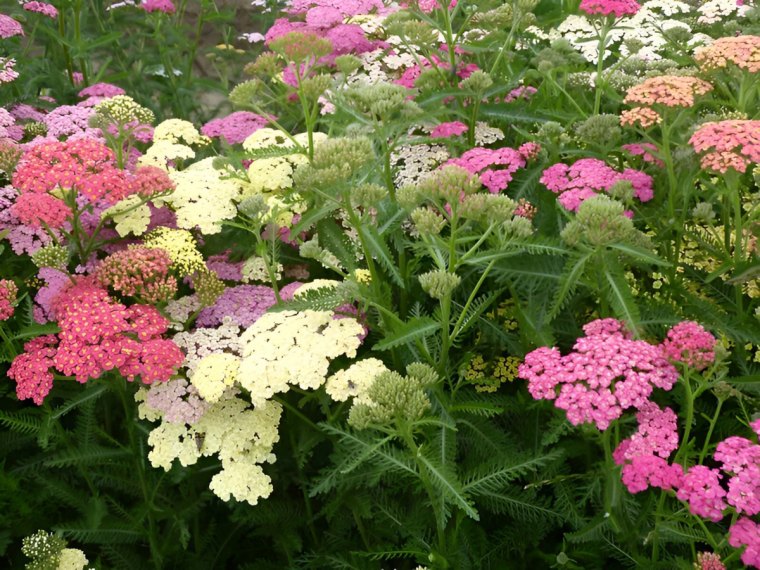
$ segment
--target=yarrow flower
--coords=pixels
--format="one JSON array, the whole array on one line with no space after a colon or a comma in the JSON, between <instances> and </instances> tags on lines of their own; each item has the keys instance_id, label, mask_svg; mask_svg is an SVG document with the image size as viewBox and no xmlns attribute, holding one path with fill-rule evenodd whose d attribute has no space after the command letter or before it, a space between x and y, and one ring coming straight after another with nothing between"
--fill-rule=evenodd
<instances>
[{"instance_id":1,"label":"yarrow flower","mask_svg":"<svg viewBox=\"0 0 760 570\"><path fill-rule=\"evenodd\" d=\"M607 429L612 421L620 417L625 409L632 407L644 409L655 386L670 391L678 378L678 372L665 358L659 346L653 345L641 340L631 340L623 323L614 319L601 319L589 323L583 328L587 336L577 339L572 352L564 356L555 348L542 347L527 354L519 369L519 377L528 381L528 389L534 399L554 400L557 408L565 410L568 420L574 425L591 422L601 430Z\"/></svg>"},{"instance_id":2,"label":"yarrow flower","mask_svg":"<svg viewBox=\"0 0 760 570\"><path fill-rule=\"evenodd\" d=\"M211 327L218 326L227 318L242 327L249 327L265 314L268 309L275 305L277 301L273 290L269 287L257 285L241 285L228 288L223 292L212 306L205 308L199 313L196 324L202 327ZM302 284L296 282L283 288L280 297L286 299L292 296L292 291Z\"/></svg>"},{"instance_id":3,"label":"yarrow flower","mask_svg":"<svg viewBox=\"0 0 760 570\"><path fill-rule=\"evenodd\" d=\"M478 175L482 184L492 193L497 193L506 189L515 172L526 166L526 158L517 150L507 147L496 149L491 149L475 147L462 154L459 158L451 159L444 163L443 167L452 165L457 166L472 174Z\"/></svg>"},{"instance_id":4,"label":"yarrow flower","mask_svg":"<svg viewBox=\"0 0 760 570\"><path fill-rule=\"evenodd\" d=\"M688 76L666 76L650 77L641 83L628 89L626 96L622 102L627 103L634 103L645 106L662 105L666 107L693 107L697 95L703 95L711 91L714 87L709 83L699 78Z\"/></svg>"},{"instance_id":5,"label":"yarrow flower","mask_svg":"<svg viewBox=\"0 0 760 570\"><path fill-rule=\"evenodd\" d=\"M159 11L168 14L175 14L176 8L171 0L142 0L139 8L149 13Z\"/></svg>"},{"instance_id":6,"label":"yarrow flower","mask_svg":"<svg viewBox=\"0 0 760 570\"><path fill-rule=\"evenodd\" d=\"M717 122L710 122L703 124L692 136L689 141L697 153L704 153L701 159L701 164L704 169L717 172L724 173L731 169L744 173L749 165L760 163L760 120L728 120Z\"/></svg>"},{"instance_id":7,"label":"yarrow flower","mask_svg":"<svg viewBox=\"0 0 760 570\"><path fill-rule=\"evenodd\" d=\"M726 570L726 566L722 562L720 557L717 553L707 552L701 552L697 554L697 558L694 564L694 570Z\"/></svg>"},{"instance_id":8,"label":"yarrow flower","mask_svg":"<svg viewBox=\"0 0 760 570\"><path fill-rule=\"evenodd\" d=\"M212 138L221 138L228 144L238 144L243 142L246 138L259 129L263 128L269 123L268 119L259 115L245 111L239 111L222 118L214 119L205 124L201 129L201 133L206 136Z\"/></svg>"},{"instance_id":9,"label":"yarrow flower","mask_svg":"<svg viewBox=\"0 0 760 570\"><path fill-rule=\"evenodd\" d=\"M589 15L599 15L608 16L613 15L618 18L625 16L635 15L641 7L636 0L582 0L579 9Z\"/></svg>"},{"instance_id":10,"label":"yarrow flower","mask_svg":"<svg viewBox=\"0 0 760 570\"><path fill-rule=\"evenodd\" d=\"M622 145L621 148L633 156L641 156L644 162L654 164L659 167L664 167L664 162L658 158L655 154L658 150L655 144L649 143L633 143Z\"/></svg>"},{"instance_id":11,"label":"yarrow flower","mask_svg":"<svg viewBox=\"0 0 760 570\"><path fill-rule=\"evenodd\" d=\"M71 209L61 200L48 194L24 193L19 196L11 209L13 213L21 223L38 228L47 226L48 228L57 229L62 229L72 214Z\"/></svg>"},{"instance_id":12,"label":"yarrow flower","mask_svg":"<svg viewBox=\"0 0 760 570\"><path fill-rule=\"evenodd\" d=\"M96 271L95 275L102 286L111 288L124 296L134 296L147 303L156 303L167 300L175 294L177 289L177 280L168 273L172 262L167 252L159 248L151 248L143 246L132 246L127 249L113 253L101 262Z\"/></svg>"},{"instance_id":13,"label":"yarrow flower","mask_svg":"<svg viewBox=\"0 0 760 570\"><path fill-rule=\"evenodd\" d=\"M43 2L35 1L31 1L23 3L23 9L30 12L34 12L42 14L52 19L57 18L58 12L56 8L51 4Z\"/></svg>"},{"instance_id":14,"label":"yarrow flower","mask_svg":"<svg viewBox=\"0 0 760 570\"><path fill-rule=\"evenodd\" d=\"M115 85L107 83L96 83L85 88L78 92L78 96L81 98L97 97L98 98L109 98L126 94L125 90Z\"/></svg>"},{"instance_id":15,"label":"yarrow flower","mask_svg":"<svg viewBox=\"0 0 760 570\"><path fill-rule=\"evenodd\" d=\"M149 388L139 390L135 398L146 403L148 407L160 412L165 420L172 423L191 424L198 422L205 412L209 409L210 405L199 396L197 389L184 378L180 378L164 382L152 384ZM139 409L141 417L146 417L146 411L142 405ZM152 420L157 418L147 417L146 419Z\"/></svg>"},{"instance_id":16,"label":"yarrow flower","mask_svg":"<svg viewBox=\"0 0 760 570\"><path fill-rule=\"evenodd\" d=\"M138 376L144 384L167 380L184 360L184 355L175 343L161 337L168 327L168 322L153 306L137 305L127 307L115 301L90 278L80 278L75 284L67 287L54 300L53 307L61 332L56 336L39 337L26 344L25 352L15 358L7 374L17 382L18 399L32 398L39 406L52 386L52 366L63 374L74 376L76 380L83 383L115 368L131 382Z\"/></svg>"},{"instance_id":17,"label":"yarrow flower","mask_svg":"<svg viewBox=\"0 0 760 570\"><path fill-rule=\"evenodd\" d=\"M718 523L723 517L723 511L727 506L724 500L726 493L720 483L722 476L718 470L701 465L694 465L685 473L677 494L678 499L689 503L689 512Z\"/></svg>"},{"instance_id":18,"label":"yarrow flower","mask_svg":"<svg viewBox=\"0 0 760 570\"><path fill-rule=\"evenodd\" d=\"M0 14L0 38L5 39L16 36L23 36L24 32L20 23L11 17L4 14Z\"/></svg>"},{"instance_id":19,"label":"yarrow flower","mask_svg":"<svg viewBox=\"0 0 760 570\"><path fill-rule=\"evenodd\" d=\"M15 58L6 58L0 57L0 84L4 83L8 83L13 81L20 75L14 69L16 62Z\"/></svg>"},{"instance_id":20,"label":"yarrow flower","mask_svg":"<svg viewBox=\"0 0 760 570\"><path fill-rule=\"evenodd\" d=\"M740 548L745 545L746 547L740 558L744 564L760 569L760 525L746 517L741 517L729 528L729 534L728 543L735 548Z\"/></svg>"},{"instance_id":21,"label":"yarrow flower","mask_svg":"<svg viewBox=\"0 0 760 570\"><path fill-rule=\"evenodd\" d=\"M661 409L651 401L642 405L636 416L639 424L636 433L621 442L613 454L613 458L618 465L622 465L622 481L631 493L641 492L650 487L655 487L668 490L676 488L680 485L683 471L679 465L668 465L667 458L678 446L677 417L671 408Z\"/></svg>"},{"instance_id":22,"label":"yarrow flower","mask_svg":"<svg viewBox=\"0 0 760 570\"><path fill-rule=\"evenodd\" d=\"M256 407L276 394L288 391L290 383L305 389L318 389L325 381L330 361L342 355L354 357L361 342L360 337L364 332L362 325L353 318L335 319L332 311L306 311L301 312L287 311L268 313L260 318L241 335L242 355L237 381L249 392Z\"/></svg>"},{"instance_id":23,"label":"yarrow flower","mask_svg":"<svg viewBox=\"0 0 760 570\"><path fill-rule=\"evenodd\" d=\"M12 179L13 186L23 192L45 193L58 189L75 189L92 201L104 199L114 203L131 193L131 186L126 172L116 167L114 152L100 142L89 138L83 138L75 140L43 142L24 152Z\"/></svg>"},{"instance_id":24,"label":"yarrow flower","mask_svg":"<svg viewBox=\"0 0 760 570\"><path fill-rule=\"evenodd\" d=\"M627 168L620 172L608 166L604 161L593 158L585 158L577 161L570 166L563 163L558 163L544 170L540 182L553 192L559 195L558 200L562 206L571 211L576 211L581 203L601 192L609 193L618 182L629 181L633 187L633 196L643 203L653 199L653 181L652 177L643 172L631 168Z\"/></svg>"},{"instance_id":25,"label":"yarrow flower","mask_svg":"<svg viewBox=\"0 0 760 570\"><path fill-rule=\"evenodd\" d=\"M717 339L696 322L690 321L684 321L671 328L661 346L665 354L673 361L682 363L697 370L702 370L715 360L715 348L717 344Z\"/></svg>"},{"instance_id":26,"label":"yarrow flower","mask_svg":"<svg viewBox=\"0 0 760 570\"><path fill-rule=\"evenodd\" d=\"M760 36L743 35L743 36L719 38L710 44L696 49L693 57L704 70L710 70L726 68L731 64L745 71L752 73L760 73Z\"/></svg>"},{"instance_id":27,"label":"yarrow flower","mask_svg":"<svg viewBox=\"0 0 760 570\"><path fill-rule=\"evenodd\" d=\"M18 288L12 280L2 279L0 282L0 321L4 321L8 319L14 314L16 299L18 292Z\"/></svg>"},{"instance_id":28,"label":"yarrow flower","mask_svg":"<svg viewBox=\"0 0 760 570\"><path fill-rule=\"evenodd\" d=\"M468 131L468 127L463 123L456 121L454 122L447 122L438 124L430 133L431 138L449 138L454 136L458 136Z\"/></svg>"}]
</instances>

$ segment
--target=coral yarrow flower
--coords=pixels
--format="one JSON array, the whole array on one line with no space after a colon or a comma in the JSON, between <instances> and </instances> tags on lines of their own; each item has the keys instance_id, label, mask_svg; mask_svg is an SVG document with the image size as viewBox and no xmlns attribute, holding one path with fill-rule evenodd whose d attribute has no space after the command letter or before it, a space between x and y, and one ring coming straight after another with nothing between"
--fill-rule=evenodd
<instances>
[{"instance_id":1,"label":"coral yarrow flower","mask_svg":"<svg viewBox=\"0 0 760 570\"><path fill-rule=\"evenodd\" d=\"M695 59L704 70L726 68L732 64L743 70L753 73L760 73L760 36L745 35L745 36L719 38L711 44L697 49L694 55Z\"/></svg>"},{"instance_id":2,"label":"coral yarrow flower","mask_svg":"<svg viewBox=\"0 0 760 570\"><path fill-rule=\"evenodd\" d=\"M693 134L689 141L696 152L701 153L707 151L702 157L701 162L702 167L707 170L726 173L730 168L743 173L750 164L760 164L760 120L729 120L728 121L712 122L705 123Z\"/></svg>"},{"instance_id":3,"label":"coral yarrow flower","mask_svg":"<svg viewBox=\"0 0 760 570\"><path fill-rule=\"evenodd\" d=\"M664 76L650 77L641 83L630 88L624 99L624 103L634 103L647 106L658 105L663 105L667 107L692 107L695 103L695 96L706 94L714 88L711 84L699 78L688 76Z\"/></svg>"}]
</instances>

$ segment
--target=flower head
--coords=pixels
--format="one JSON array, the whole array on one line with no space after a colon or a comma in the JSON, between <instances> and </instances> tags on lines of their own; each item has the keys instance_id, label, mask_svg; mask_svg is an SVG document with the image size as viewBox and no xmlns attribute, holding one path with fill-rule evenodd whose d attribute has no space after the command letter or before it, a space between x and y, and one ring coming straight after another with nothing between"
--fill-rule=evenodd
<instances>
[{"instance_id":1,"label":"flower head","mask_svg":"<svg viewBox=\"0 0 760 570\"><path fill-rule=\"evenodd\" d=\"M608 16L613 15L618 18L625 16L630 16L636 14L641 7L636 0L582 0L580 6L580 10L590 15L597 15Z\"/></svg>"},{"instance_id":2,"label":"flower head","mask_svg":"<svg viewBox=\"0 0 760 570\"><path fill-rule=\"evenodd\" d=\"M715 360L715 348L718 342L714 336L697 323L692 321L684 321L671 328L661 346L666 355L673 361L683 363L697 370L702 370Z\"/></svg>"},{"instance_id":3,"label":"flower head","mask_svg":"<svg viewBox=\"0 0 760 570\"><path fill-rule=\"evenodd\" d=\"M23 36L24 32L20 23L11 17L4 14L0 14L0 38L5 39L16 36Z\"/></svg>"},{"instance_id":4,"label":"flower head","mask_svg":"<svg viewBox=\"0 0 760 570\"><path fill-rule=\"evenodd\" d=\"M519 377L528 381L528 390L535 399L555 400L555 406L565 411L570 422L575 425L592 422L601 430L607 429L611 421L620 417L625 409L631 407L645 409L654 387L670 390L678 379L678 372L664 357L659 347L640 340L629 339L623 323L614 319L604 319L591 322L584 329L587 335L578 339L570 353L563 356L558 349L545 347L537 349L526 355L524 362L519 366Z\"/></svg>"},{"instance_id":5,"label":"flower head","mask_svg":"<svg viewBox=\"0 0 760 570\"><path fill-rule=\"evenodd\" d=\"M700 162L704 169L717 172L724 173L731 169L743 173L752 164L760 164L760 120L727 120L718 122L707 122L694 132L689 142L697 153L704 153Z\"/></svg>"},{"instance_id":6,"label":"flower head","mask_svg":"<svg viewBox=\"0 0 760 570\"><path fill-rule=\"evenodd\" d=\"M8 319L14 314L16 300L18 292L18 288L13 281L5 279L0 279L0 322Z\"/></svg>"},{"instance_id":7,"label":"flower head","mask_svg":"<svg viewBox=\"0 0 760 570\"><path fill-rule=\"evenodd\" d=\"M699 78L688 76L666 76L650 77L641 83L628 89L624 103L634 103L645 106L662 105L666 107L693 107L697 95L703 95L711 91L714 87L709 83Z\"/></svg>"}]
</instances>

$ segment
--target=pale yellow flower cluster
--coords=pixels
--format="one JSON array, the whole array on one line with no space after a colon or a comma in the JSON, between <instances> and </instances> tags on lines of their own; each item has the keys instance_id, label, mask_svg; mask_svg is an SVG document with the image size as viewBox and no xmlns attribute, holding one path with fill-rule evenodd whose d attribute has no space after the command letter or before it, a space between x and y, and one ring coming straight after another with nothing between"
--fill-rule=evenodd
<instances>
[{"instance_id":1,"label":"pale yellow flower cluster","mask_svg":"<svg viewBox=\"0 0 760 570\"><path fill-rule=\"evenodd\" d=\"M238 326L227 320L218 328L203 328L176 334L173 339L186 355L183 365L188 379L209 407L195 423L170 422L162 413L148 407L144 393L138 395L140 418L161 422L149 435L149 459L154 466L169 470L176 459L184 466L195 464L201 456L218 455L223 468L211 480L210 489L223 500L246 501L253 505L273 492L271 481L262 468L263 463L274 463L273 446L279 439L278 429L282 408L273 398L275 394L287 392L291 386L315 390L325 384L331 360L341 356L355 357L364 329L354 318L337 318L332 311L284 311L265 314L241 334ZM387 370L378 359L366 359L343 371L332 375L328 381L328 393L335 399L344 401L350 397L363 402L364 394L378 373ZM241 397L239 386L249 392L250 403ZM333 286L339 282L324 281L310 287Z\"/></svg>"},{"instance_id":2,"label":"pale yellow flower cluster","mask_svg":"<svg viewBox=\"0 0 760 570\"><path fill-rule=\"evenodd\" d=\"M288 392L290 385L296 385L305 390L319 388L325 381L330 361L342 355L354 357L361 342L360 337L364 332L362 327L355 319L349 318L336 319L331 311L306 311L301 312L287 311L265 314L241 335L242 355L238 378L239 383L250 392L253 403L259 405L278 393Z\"/></svg>"},{"instance_id":3,"label":"pale yellow flower cluster","mask_svg":"<svg viewBox=\"0 0 760 570\"><path fill-rule=\"evenodd\" d=\"M70 548L61 549L57 570L85 570L88 563L88 560L84 552L78 549Z\"/></svg>"},{"instance_id":4,"label":"pale yellow flower cluster","mask_svg":"<svg viewBox=\"0 0 760 570\"><path fill-rule=\"evenodd\" d=\"M112 206L101 213L101 219L108 217L112 218L115 224L115 228L120 237L125 237L130 233L136 236L140 236L146 232L150 222L151 214L150 209L146 203L144 203L139 195L131 195Z\"/></svg>"},{"instance_id":5,"label":"pale yellow flower cluster","mask_svg":"<svg viewBox=\"0 0 760 570\"><path fill-rule=\"evenodd\" d=\"M189 160L195 158L195 152L190 145L203 146L210 143L210 139L199 132L192 123L178 119L169 119L156 126L153 135L153 143L138 161L138 166L154 166L170 171L168 164L170 161Z\"/></svg>"},{"instance_id":6,"label":"pale yellow flower cluster","mask_svg":"<svg viewBox=\"0 0 760 570\"><path fill-rule=\"evenodd\" d=\"M177 217L177 226L186 229L199 228L204 235L216 234L221 231L223 221L234 218L237 212L235 204L241 193L241 183L223 171L213 167L214 158L208 158L192 164L181 171L170 171L169 176L176 185L176 189L166 197L153 200L157 204L167 203L175 212Z\"/></svg>"},{"instance_id":7,"label":"pale yellow flower cluster","mask_svg":"<svg viewBox=\"0 0 760 570\"><path fill-rule=\"evenodd\" d=\"M271 283L270 275L267 270L266 263L263 258L257 256L253 256L245 260L242 269L243 282L247 283L252 282ZM282 272L283 268L282 264L278 263L275 269L275 276L277 280L282 279Z\"/></svg>"},{"instance_id":8,"label":"pale yellow flower cluster","mask_svg":"<svg viewBox=\"0 0 760 570\"><path fill-rule=\"evenodd\" d=\"M155 467L161 467L168 471L175 459L185 466L195 464L201 456L217 455L222 463L222 470L211 479L210 489L225 502L232 497L256 505L259 499L268 497L272 491L271 479L262 471L261 464L276 461L271 449L279 439L278 429L282 408L278 402L266 401L252 409L250 404L233 393L228 393L211 406L198 422L191 426L164 421L150 433L148 441L152 448L148 458Z\"/></svg>"},{"instance_id":9,"label":"pale yellow flower cluster","mask_svg":"<svg viewBox=\"0 0 760 570\"><path fill-rule=\"evenodd\" d=\"M304 149L308 147L308 137L306 133L296 134L290 139L277 129L264 128L256 131L246 138L242 145L245 150L251 152L259 151L263 149L294 149L292 154L254 159L248 168L248 176L250 184L247 190L251 192L278 192L292 187L293 181L293 174L298 166L309 163L305 153L297 147ZM314 146L327 139L327 135L323 133L313 133Z\"/></svg>"},{"instance_id":10,"label":"pale yellow flower cluster","mask_svg":"<svg viewBox=\"0 0 760 570\"><path fill-rule=\"evenodd\" d=\"M197 248L195 239L189 231L181 229L173 229L165 227L160 227L147 234L143 244L148 247L164 249L168 254L172 262L172 267L178 271L182 276L190 275L196 271L205 268L205 263L202 255Z\"/></svg>"},{"instance_id":11,"label":"pale yellow flower cluster","mask_svg":"<svg viewBox=\"0 0 760 570\"><path fill-rule=\"evenodd\" d=\"M353 403L361 403L370 404L371 400L368 396L369 388L379 374L389 371L380 359L368 358L356 362L347 369L338 371L327 379L325 386L327 394L335 401L343 402L354 397Z\"/></svg>"}]
</instances>

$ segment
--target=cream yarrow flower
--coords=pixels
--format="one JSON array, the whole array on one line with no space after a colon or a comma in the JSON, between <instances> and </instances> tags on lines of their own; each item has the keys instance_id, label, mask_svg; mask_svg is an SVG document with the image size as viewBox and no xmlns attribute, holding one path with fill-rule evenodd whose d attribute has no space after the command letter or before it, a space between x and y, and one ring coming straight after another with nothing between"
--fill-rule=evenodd
<instances>
[{"instance_id":1,"label":"cream yarrow flower","mask_svg":"<svg viewBox=\"0 0 760 570\"><path fill-rule=\"evenodd\" d=\"M308 163L308 159L304 151L308 146L308 133L299 133L290 138L277 129L265 128L256 131L244 140L242 144L245 150L252 153L266 149L294 149L293 153L280 156L255 158L248 167L248 177L250 184L245 192L277 192L293 187L293 175L297 167ZM315 146L327 139L327 135L323 133L313 133L313 142Z\"/></svg>"},{"instance_id":2,"label":"cream yarrow flower","mask_svg":"<svg viewBox=\"0 0 760 570\"><path fill-rule=\"evenodd\" d=\"M84 552L78 549L66 548L61 551L57 570L84 570L88 563L89 562Z\"/></svg>"},{"instance_id":3,"label":"cream yarrow flower","mask_svg":"<svg viewBox=\"0 0 760 570\"><path fill-rule=\"evenodd\" d=\"M186 229L199 228L202 233L206 235L219 233L222 229L222 222L235 217L237 210L235 203L240 197L241 185L237 180L226 176L224 172L213 167L214 158L208 158L193 164L181 171L170 171L170 177L177 187L169 196L155 200L156 204L167 203L177 214L177 226Z\"/></svg>"},{"instance_id":4,"label":"cream yarrow flower","mask_svg":"<svg viewBox=\"0 0 760 570\"><path fill-rule=\"evenodd\" d=\"M234 384L239 367L239 358L232 354L226 353L215 353L202 358L198 363L189 379L198 391L199 395L207 401L213 403L220 399L226 389Z\"/></svg>"},{"instance_id":5,"label":"cream yarrow flower","mask_svg":"<svg viewBox=\"0 0 760 570\"><path fill-rule=\"evenodd\" d=\"M250 404L233 393L228 393L221 398L193 425L173 424L164 421L149 434L148 441L152 448L148 456L153 465L169 470L174 460L179 460L182 465L194 465L201 456L217 455L222 462L222 470L211 479L210 489L225 502L232 497L255 505L259 499L268 497L272 490L271 479L261 470L260 463L274 463L273 445L280 439L278 430L282 409L278 402L266 401L252 409Z\"/></svg>"},{"instance_id":6,"label":"cream yarrow flower","mask_svg":"<svg viewBox=\"0 0 760 570\"><path fill-rule=\"evenodd\" d=\"M353 318L336 319L333 312L308 310L303 312L287 311L265 314L241 335L242 357L237 381L250 392L253 403L258 406L275 394L287 392L291 383L303 389L317 389L324 383L331 360L342 355L354 357L361 342L360 335L364 334L364 328Z\"/></svg>"},{"instance_id":7,"label":"cream yarrow flower","mask_svg":"<svg viewBox=\"0 0 760 570\"><path fill-rule=\"evenodd\" d=\"M338 371L327 379L325 389L328 395L335 401L343 402L353 397L353 403L371 403L367 393L375 379L380 373L389 372L383 362L375 358L368 358L356 362L347 369Z\"/></svg>"},{"instance_id":8,"label":"cream yarrow flower","mask_svg":"<svg viewBox=\"0 0 760 570\"><path fill-rule=\"evenodd\" d=\"M169 171L168 163L172 161L189 160L195 158L195 153L192 148L186 145L174 143L167 141L156 141L147 149L146 153L139 158L137 162L138 166L154 166L163 170Z\"/></svg>"},{"instance_id":9,"label":"cream yarrow flower","mask_svg":"<svg viewBox=\"0 0 760 570\"><path fill-rule=\"evenodd\" d=\"M177 119L168 119L156 126L154 131L153 138L154 142L163 141L174 143L183 143L187 145L205 145L210 144L211 140L199 132L193 124L188 121Z\"/></svg>"},{"instance_id":10,"label":"cream yarrow flower","mask_svg":"<svg viewBox=\"0 0 760 570\"><path fill-rule=\"evenodd\" d=\"M145 204L139 195L131 195L105 210L101 214L101 219L111 218L115 224L115 228L120 237L125 237L131 233L135 236L141 236L146 232L150 222L151 214L150 209L146 202Z\"/></svg>"},{"instance_id":11,"label":"cream yarrow flower","mask_svg":"<svg viewBox=\"0 0 760 570\"><path fill-rule=\"evenodd\" d=\"M271 283L270 276L264 258L256 256L252 256L245 260L242 269L243 282L247 283L252 282ZM282 279L283 264L277 263L274 269L276 281Z\"/></svg>"},{"instance_id":12,"label":"cream yarrow flower","mask_svg":"<svg viewBox=\"0 0 760 570\"><path fill-rule=\"evenodd\" d=\"M206 268L202 254L198 251L195 238L189 231L181 229L173 229L165 227L159 227L145 236L144 245L148 247L165 249L172 261L172 268L177 270L183 277Z\"/></svg>"}]
</instances>

